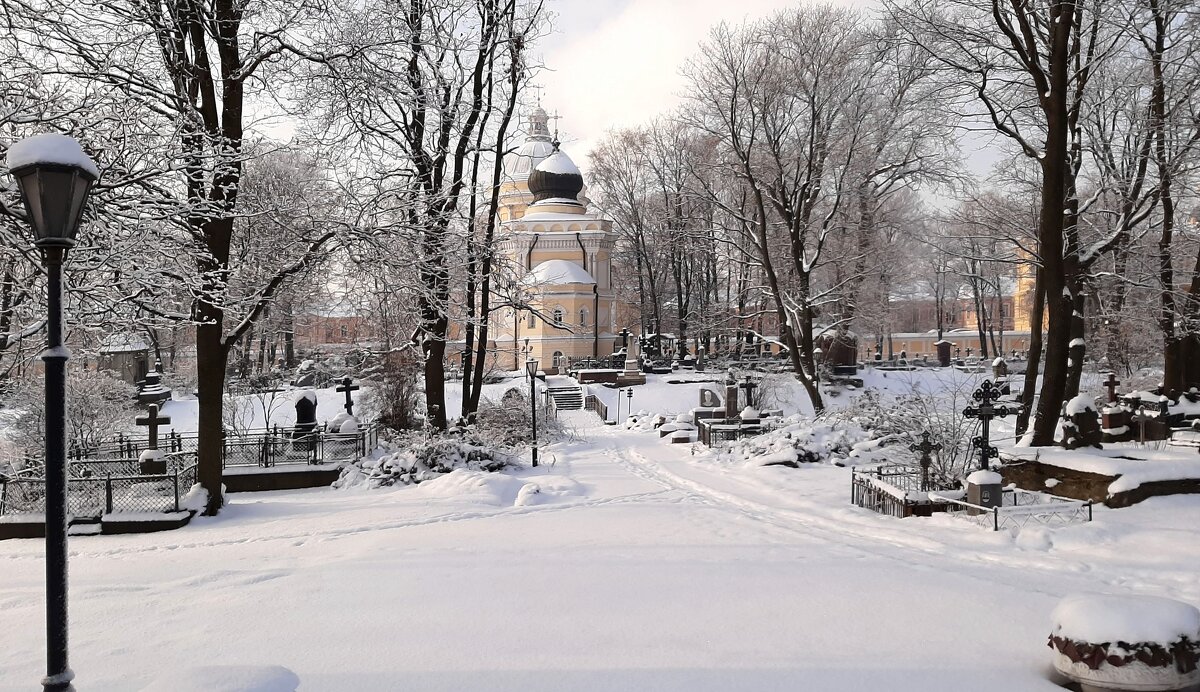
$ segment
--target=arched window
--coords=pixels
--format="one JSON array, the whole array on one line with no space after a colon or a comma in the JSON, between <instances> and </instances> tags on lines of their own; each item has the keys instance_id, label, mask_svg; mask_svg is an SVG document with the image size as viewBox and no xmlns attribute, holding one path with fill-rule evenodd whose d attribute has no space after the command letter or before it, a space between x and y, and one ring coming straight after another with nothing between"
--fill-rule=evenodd
<instances>
[{"instance_id":1,"label":"arched window","mask_svg":"<svg viewBox=\"0 0 1200 692\"><path fill-rule=\"evenodd\" d=\"M536 317L534 312L530 311L528 318L528 328L532 328L536 327Z\"/></svg>"},{"instance_id":2,"label":"arched window","mask_svg":"<svg viewBox=\"0 0 1200 692\"><path fill-rule=\"evenodd\" d=\"M557 324L562 324L564 317L564 311L562 307L555 307L553 311L553 321Z\"/></svg>"},{"instance_id":3,"label":"arched window","mask_svg":"<svg viewBox=\"0 0 1200 692\"><path fill-rule=\"evenodd\" d=\"M552 358L554 368L563 367L567 365L566 359L561 351L555 351Z\"/></svg>"},{"instance_id":4,"label":"arched window","mask_svg":"<svg viewBox=\"0 0 1200 692\"><path fill-rule=\"evenodd\" d=\"M588 322L588 313L586 308L581 308L579 312L579 326L587 326Z\"/></svg>"},{"instance_id":5,"label":"arched window","mask_svg":"<svg viewBox=\"0 0 1200 692\"><path fill-rule=\"evenodd\" d=\"M342 325L340 328L341 338L348 338L349 334L347 325Z\"/></svg>"}]
</instances>

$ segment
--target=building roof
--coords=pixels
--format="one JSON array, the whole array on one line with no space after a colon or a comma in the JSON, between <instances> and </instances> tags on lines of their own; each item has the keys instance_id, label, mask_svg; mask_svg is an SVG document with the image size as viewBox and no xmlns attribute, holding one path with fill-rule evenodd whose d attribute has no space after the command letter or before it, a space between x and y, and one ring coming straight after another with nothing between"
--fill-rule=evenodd
<instances>
[{"instance_id":1,"label":"building roof","mask_svg":"<svg viewBox=\"0 0 1200 692\"><path fill-rule=\"evenodd\" d=\"M582 266L566 260L555 259L542 262L531 269L526 276L526 280L531 283L556 285L569 284L585 284L590 285L596 283L594 279Z\"/></svg>"},{"instance_id":2,"label":"building roof","mask_svg":"<svg viewBox=\"0 0 1200 692\"><path fill-rule=\"evenodd\" d=\"M106 336L102 341L99 350L100 353L126 353L148 351L151 347L143 340L141 336L133 333L116 333Z\"/></svg>"}]
</instances>

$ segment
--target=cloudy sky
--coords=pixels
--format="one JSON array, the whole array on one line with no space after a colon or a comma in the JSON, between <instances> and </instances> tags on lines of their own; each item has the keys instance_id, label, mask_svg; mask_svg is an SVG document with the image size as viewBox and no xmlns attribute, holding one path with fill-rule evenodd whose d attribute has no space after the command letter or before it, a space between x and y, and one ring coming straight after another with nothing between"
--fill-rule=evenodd
<instances>
[{"instance_id":1,"label":"cloudy sky","mask_svg":"<svg viewBox=\"0 0 1200 692\"><path fill-rule=\"evenodd\" d=\"M555 13L554 32L540 43L546 69L537 80L543 87L543 105L550 111L558 110L564 149L582 164L591 147L608 129L641 124L676 104L685 85L679 70L714 24L724 20L735 24L795 4L799 0L547 0L547 7Z\"/></svg>"},{"instance_id":2,"label":"cloudy sky","mask_svg":"<svg viewBox=\"0 0 1200 692\"><path fill-rule=\"evenodd\" d=\"M541 55L546 68L536 81L542 87L543 106L550 112L558 111L563 148L584 168L590 148L609 129L642 124L678 103L685 84L679 69L694 54L711 27L721 21L735 23L764 16L776 10L797 4L800 0L547 0L547 6L555 15L553 33L541 41ZM984 174L999 158L992 136L971 136L963 143L969 169L977 175ZM869 11L874 0L833 0Z\"/></svg>"}]
</instances>

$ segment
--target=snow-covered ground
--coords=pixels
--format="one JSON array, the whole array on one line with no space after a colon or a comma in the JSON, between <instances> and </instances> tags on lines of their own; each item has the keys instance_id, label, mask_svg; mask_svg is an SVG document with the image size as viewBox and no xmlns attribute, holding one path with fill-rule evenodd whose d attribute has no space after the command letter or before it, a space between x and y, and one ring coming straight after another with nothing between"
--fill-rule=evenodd
<instances>
[{"instance_id":1,"label":"snow-covered ground","mask_svg":"<svg viewBox=\"0 0 1200 692\"><path fill-rule=\"evenodd\" d=\"M293 690L455 690L663 690L1031 692L1060 689L1047 680L1052 609L1062 596L1076 592L1157 595L1200 604L1200 497L1159 498L1122 511L1099 508L1092 524L996 534L948 517L896 520L848 506L849 470L832 466L756 467L693 454L691 445L667 445L656 435L603 426L588 412L568 412L577 440L552 447L553 465L491 477L460 471L420 486L367 490L314 490L238 495L221 515L166 534L77 538L71 544L72 663L81 690ZM42 545L40 541L0 542L0 690L35 686L43 668Z\"/></svg>"}]
</instances>

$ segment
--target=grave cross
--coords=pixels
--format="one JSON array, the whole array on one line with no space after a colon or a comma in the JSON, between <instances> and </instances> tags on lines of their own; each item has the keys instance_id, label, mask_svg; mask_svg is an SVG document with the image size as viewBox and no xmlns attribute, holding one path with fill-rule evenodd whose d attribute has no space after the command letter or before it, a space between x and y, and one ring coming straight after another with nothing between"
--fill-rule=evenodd
<instances>
[{"instance_id":1,"label":"grave cross","mask_svg":"<svg viewBox=\"0 0 1200 692\"><path fill-rule=\"evenodd\" d=\"M931 440L931 435L929 431L923 431L921 442L910 445L910 450L921 452L920 463L922 471L921 490L926 493L929 489L929 471L932 461L931 452L940 451L943 446L939 443L933 443Z\"/></svg>"},{"instance_id":2,"label":"grave cross","mask_svg":"<svg viewBox=\"0 0 1200 692\"><path fill-rule=\"evenodd\" d=\"M336 387L335 391L340 392L344 392L346 400L344 406L345 410L349 415L353 415L353 405L352 392L360 389L359 385L353 385L351 377L345 377L342 381L341 386Z\"/></svg>"},{"instance_id":3,"label":"grave cross","mask_svg":"<svg viewBox=\"0 0 1200 692\"><path fill-rule=\"evenodd\" d=\"M171 420L170 416L159 415L159 408L157 404L149 404L147 416L143 417L139 417L135 419L136 425L149 427L149 438L148 449L154 450L158 449L158 431L159 425L169 424Z\"/></svg>"},{"instance_id":4,"label":"grave cross","mask_svg":"<svg viewBox=\"0 0 1200 692\"><path fill-rule=\"evenodd\" d=\"M1106 380L1101 384L1108 389L1108 402L1112 403L1117 402L1116 387L1122 383L1116 379L1115 373L1110 371Z\"/></svg>"},{"instance_id":5,"label":"grave cross","mask_svg":"<svg viewBox=\"0 0 1200 692\"><path fill-rule=\"evenodd\" d=\"M1002 395L990 380L984 380L978 389L974 392L973 397L980 405L967 407L963 412L964 417L979 419L981 424L981 435L973 438L972 443L979 449L980 459L980 469L984 470L988 468L990 459L999 456L996 448L990 445L989 433L990 419L997 417L1007 417L1016 411L1005 406L993 407L993 403Z\"/></svg>"},{"instance_id":6,"label":"grave cross","mask_svg":"<svg viewBox=\"0 0 1200 692\"><path fill-rule=\"evenodd\" d=\"M740 388L745 390L746 406L752 407L754 406L753 395L753 390L759 385L748 376L737 386Z\"/></svg>"}]
</instances>

